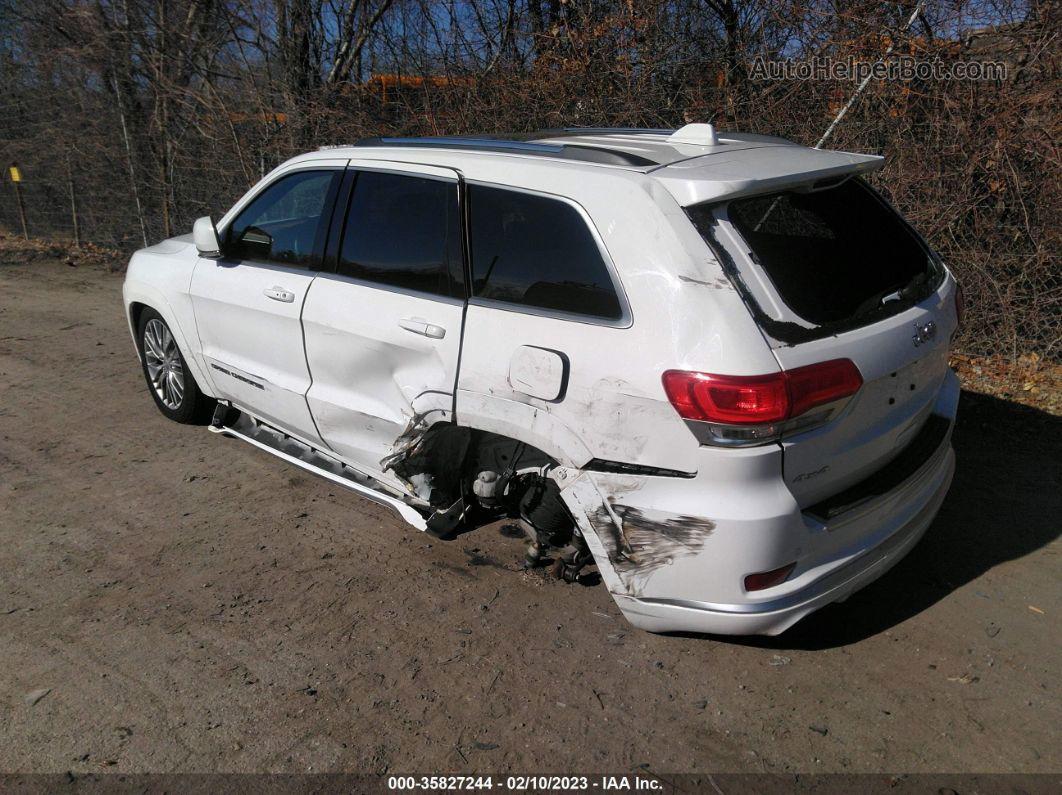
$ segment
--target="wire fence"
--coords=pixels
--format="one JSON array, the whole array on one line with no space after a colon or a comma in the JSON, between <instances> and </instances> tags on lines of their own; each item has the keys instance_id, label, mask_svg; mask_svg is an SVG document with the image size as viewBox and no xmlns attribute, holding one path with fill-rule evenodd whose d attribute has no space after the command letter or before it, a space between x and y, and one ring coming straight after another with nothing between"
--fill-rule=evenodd
<instances>
[{"instance_id":1,"label":"wire fence","mask_svg":"<svg viewBox=\"0 0 1062 795\"><path fill-rule=\"evenodd\" d=\"M222 48L197 79L155 78L150 70L124 88L110 69L91 71L84 51L54 55L55 65L0 66L10 88L0 105L0 165L18 164L26 230L30 236L86 241L128 250L188 231L196 217L221 214L263 174L289 157L321 145L352 143L362 136L523 132L561 126L675 127L691 121L713 121L719 129L779 135L813 146L852 95L855 83L837 80L756 80L699 27L682 2L600 3L609 13L561 20L538 31L524 4L516 21L503 14L473 50L484 58L477 64L451 57L446 47L429 49L411 28L381 30L377 47L402 54L405 73L372 72L333 84L285 82L283 53L265 49L252 61ZM987 81L918 80L872 82L833 132L828 148L883 154L887 165L873 180L945 259L965 286L968 314L959 344L969 353L1014 356L1031 351L1054 361L1062 356L1062 279L1058 259L1062 209L1059 25L1049 5L1038 18L1017 2L1012 22L974 40L894 30L883 40L878 12L822 19L786 36L803 40L803 52L853 53L871 62L896 41L902 50L951 63L976 56L1004 61L1010 68L1006 78ZM20 233L22 221L15 185L6 178L0 188L0 227ZM952 30L945 3L931 3L925 12L939 30ZM780 13L759 17L761 47L765 26L787 23ZM486 14L493 4L463 3ZM992 3L998 21L1007 3Z\"/></svg>"}]
</instances>

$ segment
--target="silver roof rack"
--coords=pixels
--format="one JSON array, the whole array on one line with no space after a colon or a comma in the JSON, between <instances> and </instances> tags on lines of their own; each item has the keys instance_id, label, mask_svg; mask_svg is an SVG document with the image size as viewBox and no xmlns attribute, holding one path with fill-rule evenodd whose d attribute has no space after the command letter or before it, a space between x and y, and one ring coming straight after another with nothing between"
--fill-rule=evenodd
<instances>
[{"instance_id":1,"label":"silver roof rack","mask_svg":"<svg viewBox=\"0 0 1062 795\"><path fill-rule=\"evenodd\" d=\"M360 147L416 147L466 150L543 156L552 158L633 167L652 167L660 164L643 156L601 147L579 144L544 143L525 139L529 136L522 135L510 137L479 136L475 137L455 136L425 137L375 137L362 139L355 144ZM550 131L529 134L537 137L550 137ZM583 134L572 131L570 135Z\"/></svg>"}]
</instances>

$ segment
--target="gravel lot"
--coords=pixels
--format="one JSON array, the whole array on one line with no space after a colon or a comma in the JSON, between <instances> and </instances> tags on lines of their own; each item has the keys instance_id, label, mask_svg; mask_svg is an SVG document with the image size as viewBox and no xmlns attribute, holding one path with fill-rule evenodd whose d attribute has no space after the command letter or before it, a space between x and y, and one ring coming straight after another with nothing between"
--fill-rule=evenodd
<instances>
[{"instance_id":1,"label":"gravel lot","mask_svg":"<svg viewBox=\"0 0 1062 795\"><path fill-rule=\"evenodd\" d=\"M874 772L893 771L1057 772L1062 769L1060 677L1062 438L1060 418L996 398L965 392L956 437L959 472L940 516L913 554L879 582L771 640L654 636L629 628L602 587L570 586L518 569L524 548L493 525L444 543L415 532L387 511L239 442L165 421L149 399L122 315L119 275L40 258L0 266L0 772L343 771L402 773L632 771Z\"/></svg>"}]
</instances>

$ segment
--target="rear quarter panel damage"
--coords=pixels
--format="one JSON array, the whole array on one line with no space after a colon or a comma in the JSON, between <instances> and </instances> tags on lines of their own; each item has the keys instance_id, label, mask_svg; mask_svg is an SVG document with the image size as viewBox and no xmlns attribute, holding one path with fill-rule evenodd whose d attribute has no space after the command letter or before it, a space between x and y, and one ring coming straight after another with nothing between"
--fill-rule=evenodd
<instances>
[{"instance_id":1,"label":"rear quarter panel damage","mask_svg":"<svg viewBox=\"0 0 1062 795\"><path fill-rule=\"evenodd\" d=\"M624 504L623 500L639 490L647 478L627 475L620 476L584 472L560 492L595 557L602 578L611 592L633 596L641 595L649 581L680 559L701 555L715 528L715 522L708 518Z\"/></svg>"},{"instance_id":2,"label":"rear quarter panel damage","mask_svg":"<svg viewBox=\"0 0 1062 795\"><path fill-rule=\"evenodd\" d=\"M804 556L822 529L805 526L795 500L780 477L782 450L777 444L743 449L700 448L691 468L692 478L559 468L550 475L558 481L561 496L591 549L605 584L616 595L702 601L708 592L718 603L743 603L751 599L742 586L745 574L773 569Z\"/></svg>"}]
</instances>

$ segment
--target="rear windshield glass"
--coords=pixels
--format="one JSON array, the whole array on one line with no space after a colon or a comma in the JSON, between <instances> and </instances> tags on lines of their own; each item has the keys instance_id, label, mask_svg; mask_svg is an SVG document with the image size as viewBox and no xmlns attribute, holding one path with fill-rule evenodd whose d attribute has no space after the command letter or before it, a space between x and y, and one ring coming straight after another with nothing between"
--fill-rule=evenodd
<instances>
[{"instance_id":1,"label":"rear windshield glass","mask_svg":"<svg viewBox=\"0 0 1062 795\"><path fill-rule=\"evenodd\" d=\"M733 200L727 204L728 217L744 239L754 262L764 271L779 296L797 316L817 326L852 320L881 309L891 302L909 298L917 293L923 298L932 265L927 252L902 220L858 180L851 179L834 188L813 192L790 191ZM711 234L713 207L698 205L687 210L702 234Z\"/></svg>"}]
</instances>

